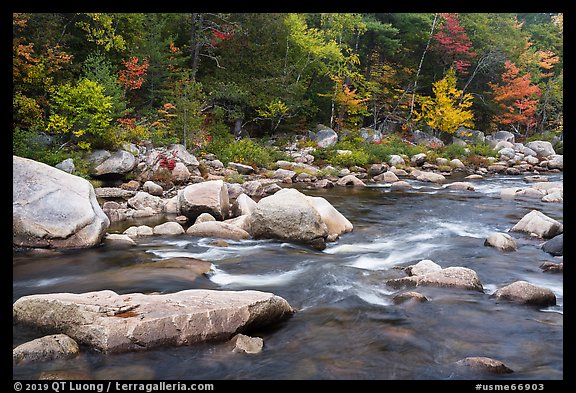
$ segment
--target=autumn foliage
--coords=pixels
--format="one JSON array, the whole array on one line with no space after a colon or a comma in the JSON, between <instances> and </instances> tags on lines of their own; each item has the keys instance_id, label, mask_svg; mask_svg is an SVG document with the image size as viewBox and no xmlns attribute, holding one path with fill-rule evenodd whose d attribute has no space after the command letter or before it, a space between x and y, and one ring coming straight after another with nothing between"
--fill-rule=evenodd
<instances>
[{"instance_id":1,"label":"autumn foliage","mask_svg":"<svg viewBox=\"0 0 576 393\"><path fill-rule=\"evenodd\" d=\"M458 14L452 13L441 13L442 22L437 31L432 37L435 43L431 48L440 54L446 66L454 66L457 72L466 73L470 64L470 60L476 56L476 53L472 51L472 43L469 38L464 29L460 24L458 18Z\"/></svg>"},{"instance_id":2,"label":"autumn foliage","mask_svg":"<svg viewBox=\"0 0 576 393\"><path fill-rule=\"evenodd\" d=\"M133 56L127 60L123 60L122 63L126 69L121 70L119 80L122 85L128 90L135 90L140 89L144 81L144 77L146 76L149 65L148 61L145 58L141 63L138 58Z\"/></svg>"},{"instance_id":3,"label":"autumn foliage","mask_svg":"<svg viewBox=\"0 0 576 393\"><path fill-rule=\"evenodd\" d=\"M420 97L419 100L421 108L421 112L416 112L416 120L424 120L430 127L439 131L451 134L455 132L460 126L473 127L473 114L470 108L472 104L472 94L462 94L462 91L456 88L456 80L454 67L447 72L444 78L433 84L433 89L434 97Z\"/></svg>"},{"instance_id":4,"label":"autumn foliage","mask_svg":"<svg viewBox=\"0 0 576 393\"><path fill-rule=\"evenodd\" d=\"M527 132L532 127L536 126L536 115L539 98L542 93L540 89L537 85L532 84L531 77L529 73L521 75L518 67L512 61L506 61L504 66L505 70L502 76L502 84L489 84L493 92L495 101L499 104L501 114L496 117L496 121L502 124L508 124L514 127L518 132L523 126Z\"/></svg>"}]
</instances>

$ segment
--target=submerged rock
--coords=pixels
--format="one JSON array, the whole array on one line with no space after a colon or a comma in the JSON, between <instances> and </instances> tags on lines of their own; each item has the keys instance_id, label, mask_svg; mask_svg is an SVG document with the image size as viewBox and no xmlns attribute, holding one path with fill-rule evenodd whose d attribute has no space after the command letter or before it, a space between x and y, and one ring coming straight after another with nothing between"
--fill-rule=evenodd
<instances>
[{"instance_id":1,"label":"submerged rock","mask_svg":"<svg viewBox=\"0 0 576 393\"><path fill-rule=\"evenodd\" d=\"M75 356L79 353L79 348L77 343L71 338L64 334L56 334L39 338L20 345L13 349L13 364L20 364L35 361L48 361L63 358L71 358Z\"/></svg>"},{"instance_id":2,"label":"submerged rock","mask_svg":"<svg viewBox=\"0 0 576 393\"><path fill-rule=\"evenodd\" d=\"M106 290L79 294L61 293L23 296L13 304L13 322L35 326L40 329L65 334L82 344L103 352L109 353L144 350L160 346L171 346L189 345L211 340L227 340L235 334L278 322L290 316L295 312L285 299L270 293L250 290L240 291L224 291L194 289L168 294L153 294L132 293L120 295L110 290Z\"/></svg>"},{"instance_id":3,"label":"submerged rock","mask_svg":"<svg viewBox=\"0 0 576 393\"><path fill-rule=\"evenodd\" d=\"M493 374L504 374L511 373L514 371L500 361L491 358L485 357L467 357L456 362L456 366L467 367L478 371L487 372Z\"/></svg>"},{"instance_id":4,"label":"submerged rock","mask_svg":"<svg viewBox=\"0 0 576 393\"><path fill-rule=\"evenodd\" d=\"M393 297L393 300L394 304L400 304L408 302L419 303L420 303L428 301L428 298L422 294L418 292L412 291L408 291L401 293Z\"/></svg>"},{"instance_id":5,"label":"submerged rock","mask_svg":"<svg viewBox=\"0 0 576 393\"><path fill-rule=\"evenodd\" d=\"M263 347L263 342L262 338L256 337L252 337L242 334L238 334L232 338L231 342L234 346L232 350L234 352L241 353L256 354L261 352Z\"/></svg>"}]
</instances>

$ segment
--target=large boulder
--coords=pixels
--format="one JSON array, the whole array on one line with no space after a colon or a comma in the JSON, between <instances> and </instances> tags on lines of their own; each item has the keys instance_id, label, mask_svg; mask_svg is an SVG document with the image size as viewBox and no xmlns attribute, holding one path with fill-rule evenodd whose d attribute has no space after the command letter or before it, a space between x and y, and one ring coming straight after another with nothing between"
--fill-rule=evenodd
<instances>
[{"instance_id":1,"label":"large boulder","mask_svg":"<svg viewBox=\"0 0 576 393\"><path fill-rule=\"evenodd\" d=\"M183 189L178 198L180 213L188 217L190 221L194 221L201 213L209 213L218 220L222 220L228 217L230 208L227 186L225 182L221 180L211 180L206 182L191 184Z\"/></svg>"},{"instance_id":2,"label":"large boulder","mask_svg":"<svg viewBox=\"0 0 576 393\"><path fill-rule=\"evenodd\" d=\"M191 170L196 169L199 165L197 158L186 149L184 145L178 144L172 144L168 150L171 156L178 161L183 163L187 168Z\"/></svg>"},{"instance_id":3,"label":"large boulder","mask_svg":"<svg viewBox=\"0 0 576 393\"><path fill-rule=\"evenodd\" d=\"M461 126L455 131L454 137L458 138L468 143L474 144L475 143L483 143L485 140L485 136L483 132L466 128Z\"/></svg>"},{"instance_id":4,"label":"large boulder","mask_svg":"<svg viewBox=\"0 0 576 393\"><path fill-rule=\"evenodd\" d=\"M323 148L334 146L338 141L338 135L333 129L326 127L318 130L314 136L314 140L316 141L318 147Z\"/></svg>"},{"instance_id":5,"label":"large boulder","mask_svg":"<svg viewBox=\"0 0 576 393\"><path fill-rule=\"evenodd\" d=\"M536 210L533 210L527 214L516 224L509 230L512 232L521 232L537 236L537 237L549 239L563 232L563 224L555 220Z\"/></svg>"},{"instance_id":6,"label":"large boulder","mask_svg":"<svg viewBox=\"0 0 576 393\"><path fill-rule=\"evenodd\" d=\"M563 254L563 234L559 234L546 242L541 246L542 250L554 256L562 256Z\"/></svg>"},{"instance_id":7,"label":"large boulder","mask_svg":"<svg viewBox=\"0 0 576 393\"><path fill-rule=\"evenodd\" d=\"M133 170L138 163L136 157L130 152L123 150L119 150L114 152L106 159L92 170L91 175L96 177L109 176L121 176Z\"/></svg>"},{"instance_id":8,"label":"large boulder","mask_svg":"<svg viewBox=\"0 0 576 393\"><path fill-rule=\"evenodd\" d=\"M159 213L163 212L166 201L158 196L155 196L143 191L139 191L132 197L127 201L127 205L133 209L140 210L151 209L153 213Z\"/></svg>"},{"instance_id":9,"label":"large boulder","mask_svg":"<svg viewBox=\"0 0 576 393\"><path fill-rule=\"evenodd\" d=\"M335 238L344 233L351 232L353 229L353 224L336 209L323 197L315 197L307 196L308 200L318 212L322 220L326 224L328 231L328 238Z\"/></svg>"},{"instance_id":10,"label":"large boulder","mask_svg":"<svg viewBox=\"0 0 576 393\"><path fill-rule=\"evenodd\" d=\"M181 346L216 340L228 340L236 334L276 323L292 315L295 311L286 300L271 293L250 290L240 291L222 291L193 289L167 294L153 294L131 293L121 295L109 290L77 294L62 293L22 296L13 305L13 322L34 326L42 330L66 334L80 344L105 353L113 353L145 350L160 346Z\"/></svg>"},{"instance_id":11,"label":"large boulder","mask_svg":"<svg viewBox=\"0 0 576 393\"><path fill-rule=\"evenodd\" d=\"M536 152L536 153L539 158L543 158L556 154L551 143L547 141L531 141L526 144L526 147Z\"/></svg>"},{"instance_id":12,"label":"large boulder","mask_svg":"<svg viewBox=\"0 0 576 393\"><path fill-rule=\"evenodd\" d=\"M441 147L445 146L444 145L443 141L438 138L434 136L419 130L414 130L412 135L414 142L418 145L423 145L432 148Z\"/></svg>"},{"instance_id":13,"label":"large boulder","mask_svg":"<svg viewBox=\"0 0 576 393\"><path fill-rule=\"evenodd\" d=\"M364 142L369 143L380 143L382 140L382 135L381 131L370 128L363 127L358 130L358 131L360 135Z\"/></svg>"},{"instance_id":14,"label":"large boulder","mask_svg":"<svg viewBox=\"0 0 576 393\"><path fill-rule=\"evenodd\" d=\"M206 222L196 223L186 230L186 234L198 237L210 237L226 239L241 240L250 238L250 234L246 231L238 227L226 222L216 221L204 221Z\"/></svg>"},{"instance_id":15,"label":"large boulder","mask_svg":"<svg viewBox=\"0 0 576 393\"><path fill-rule=\"evenodd\" d=\"M476 272L471 269L463 267L447 267L447 268L426 273L388 280L386 283L389 286L394 288L427 286L436 287L456 288L483 292L483 287ZM415 274L414 269L411 274Z\"/></svg>"},{"instance_id":16,"label":"large boulder","mask_svg":"<svg viewBox=\"0 0 576 393\"><path fill-rule=\"evenodd\" d=\"M329 233L328 228L318 211L308 197L297 190L287 188L279 191L273 195L262 198L257 204L255 209L249 217L249 231L253 238L258 239L268 238L305 243L319 249L324 249L326 239Z\"/></svg>"},{"instance_id":17,"label":"large boulder","mask_svg":"<svg viewBox=\"0 0 576 393\"><path fill-rule=\"evenodd\" d=\"M95 246L101 242L111 222L98 203L94 189L88 181L45 164L13 155L13 244L20 247L59 248L81 248Z\"/></svg>"},{"instance_id":18,"label":"large boulder","mask_svg":"<svg viewBox=\"0 0 576 393\"><path fill-rule=\"evenodd\" d=\"M525 281L516 281L497 290L490 296L497 300L504 300L523 304L527 304L541 306L550 306L556 304L556 296L550 289L538 286Z\"/></svg>"},{"instance_id":19,"label":"large boulder","mask_svg":"<svg viewBox=\"0 0 576 393\"><path fill-rule=\"evenodd\" d=\"M500 141L507 141L513 143L514 143L515 139L515 138L514 134L508 131L500 130L493 134L486 137L486 141L487 140L489 145L493 148Z\"/></svg>"},{"instance_id":20,"label":"large boulder","mask_svg":"<svg viewBox=\"0 0 576 393\"><path fill-rule=\"evenodd\" d=\"M563 170L563 155L553 154L547 157L547 165L548 169L556 169Z\"/></svg>"}]
</instances>

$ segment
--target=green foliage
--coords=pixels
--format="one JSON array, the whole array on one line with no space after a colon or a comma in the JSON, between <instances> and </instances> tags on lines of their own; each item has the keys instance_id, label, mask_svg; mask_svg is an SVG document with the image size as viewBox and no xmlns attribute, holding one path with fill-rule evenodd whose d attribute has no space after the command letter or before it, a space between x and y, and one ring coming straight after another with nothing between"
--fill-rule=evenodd
<instances>
[{"instance_id":1,"label":"green foliage","mask_svg":"<svg viewBox=\"0 0 576 393\"><path fill-rule=\"evenodd\" d=\"M477 144L474 144L466 146L468 147L470 151L469 155L476 155L486 157L497 157L498 154L496 150L495 150L489 145L485 143L481 143Z\"/></svg>"},{"instance_id":2,"label":"green foliage","mask_svg":"<svg viewBox=\"0 0 576 393\"><path fill-rule=\"evenodd\" d=\"M119 118L125 115L127 110L127 100L125 96L124 91L118 82L118 76L113 71L112 65L110 61L106 59L105 55L99 52L94 52L89 55L85 61L83 67L83 74L86 79L97 82L104 87L105 94L111 98L112 105L111 110L111 116L114 118Z\"/></svg>"},{"instance_id":3,"label":"green foliage","mask_svg":"<svg viewBox=\"0 0 576 393\"><path fill-rule=\"evenodd\" d=\"M251 137L271 136L274 130L285 132L291 137L321 122L339 130L397 124L407 130L414 126L413 108L421 115L421 120L443 134L474 119L477 128L487 133L496 128L497 102L488 85L500 81L505 60L515 62L542 91L535 114L535 137L544 132L563 130L563 14L460 13L458 19L470 38L475 56L466 74L448 77L442 56L427 49L435 13L78 13L13 13L13 150L29 156L42 156L54 162L57 148L61 151L115 146L124 141L150 140L154 144L186 143L191 150L212 149L218 156L263 162L286 156L256 140L240 142L221 137L239 124ZM379 145L368 145L349 136L339 148L353 151L352 158L336 157L334 148L314 152L318 161L360 164L386 161L390 154L412 155L429 149L389 138ZM149 63L136 89L126 91L118 84L119 72L126 69L122 61L133 57ZM422 110L413 107L413 92L421 95ZM487 147L469 146L472 152L493 154ZM40 143L42 133L50 133L52 145ZM448 150L451 156L461 153Z\"/></svg>"},{"instance_id":4,"label":"green foliage","mask_svg":"<svg viewBox=\"0 0 576 393\"><path fill-rule=\"evenodd\" d=\"M82 149L89 150L93 147L114 146L121 142L121 138L110 130L111 121L112 97L105 95L105 88L97 82L84 78L75 85L67 83L56 88L52 96L52 115L48 118L47 130L57 134L70 134L72 142Z\"/></svg>"},{"instance_id":5,"label":"green foliage","mask_svg":"<svg viewBox=\"0 0 576 393\"><path fill-rule=\"evenodd\" d=\"M17 91L13 96L13 123L15 127L23 127L36 130L42 129L44 125L43 112L37 100L26 96Z\"/></svg>"},{"instance_id":6,"label":"green foliage","mask_svg":"<svg viewBox=\"0 0 576 393\"><path fill-rule=\"evenodd\" d=\"M443 151L442 155L447 158L449 159L460 158L464 157L467 155L466 151L466 147L461 145L455 144L450 144L445 146L442 150Z\"/></svg>"},{"instance_id":7,"label":"green foliage","mask_svg":"<svg viewBox=\"0 0 576 393\"><path fill-rule=\"evenodd\" d=\"M232 174L225 176L224 181L228 183L236 183L240 184L244 183L245 180L243 175L238 173L234 174Z\"/></svg>"},{"instance_id":8,"label":"green foliage","mask_svg":"<svg viewBox=\"0 0 576 393\"><path fill-rule=\"evenodd\" d=\"M230 162L233 162L260 167L268 167L279 156L272 147L266 147L251 139L246 138L237 141L231 133L220 133L213 136L212 140L204 149L205 152L215 154L218 159L226 165Z\"/></svg>"},{"instance_id":9,"label":"green foliage","mask_svg":"<svg viewBox=\"0 0 576 393\"><path fill-rule=\"evenodd\" d=\"M327 161L330 165L342 167L359 166L363 167L371 162L369 154L365 151L360 149L361 150L353 150L349 153L341 153L335 152Z\"/></svg>"},{"instance_id":10,"label":"green foliage","mask_svg":"<svg viewBox=\"0 0 576 393\"><path fill-rule=\"evenodd\" d=\"M232 161L247 165L255 165L259 167L267 167L272 161L270 155L267 149L250 139L241 139L240 141L230 144L224 153L226 158L223 160L228 162Z\"/></svg>"},{"instance_id":11,"label":"green foliage","mask_svg":"<svg viewBox=\"0 0 576 393\"><path fill-rule=\"evenodd\" d=\"M13 154L22 157L44 162L42 159L44 151L47 150L46 144L41 142L41 136L35 131L27 129L15 128L12 137L12 142Z\"/></svg>"}]
</instances>

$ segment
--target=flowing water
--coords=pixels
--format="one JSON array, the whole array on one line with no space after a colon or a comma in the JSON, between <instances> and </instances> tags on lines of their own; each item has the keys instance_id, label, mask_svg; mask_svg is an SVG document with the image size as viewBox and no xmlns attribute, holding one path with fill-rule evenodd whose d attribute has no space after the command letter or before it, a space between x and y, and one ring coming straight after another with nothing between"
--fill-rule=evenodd
<instances>
[{"instance_id":1,"label":"flowing water","mask_svg":"<svg viewBox=\"0 0 576 393\"><path fill-rule=\"evenodd\" d=\"M439 380L456 379L563 380L563 274L545 272L539 267L544 261L559 261L539 248L544 241L518 233L511 233L518 243L517 252L502 252L484 245L485 237L494 232L506 232L526 214L535 209L563 223L563 204L545 203L534 197L504 199L499 196L501 189L515 186L528 187L522 176L497 176L473 181L476 191L449 190L435 184L410 181L414 189L395 192L385 186L302 191L306 194L323 197L354 224L354 230L320 251L299 245L269 240L228 241L228 248L210 245L211 239L176 236L158 236L139 239L137 246L128 248L106 244L89 250L34 253L17 251L13 255L13 302L23 295L62 292L78 293L108 289L121 293L169 293L192 288L231 290L252 289L271 292L283 297L298 310L293 317L269 329L249 333L264 338L264 350L256 355L233 353L227 343L211 343L188 347L168 347L133 353L105 355L84 350L77 358L13 367L13 378L36 379L42 372L65 370L96 379L219 380L226 379L325 379ZM429 298L428 302L395 304L392 298L403 290L386 287L385 280L405 276L398 268L413 264L428 258L443 267L462 266L476 271L484 288L484 293L460 289L421 287L415 289ZM549 307L536 307L495 301L490 295L497 289L519 279L551 289L557 297L557 305ZM169 273L164 269L136 269L137 265L178 256L193 257L211 262L214 268L209 274L200 276ZM455 362L469 356L484 356L499 360L515 371L510 374L488 375L455 367ZM108 231L120 232L130 225L155 225L165 218L158 218L113 224ZM13 333L13 346L35 337L38 333L15 326ZM550 181L563 181L562 174L549 175Z\"/></svg>"}]
</instances>

